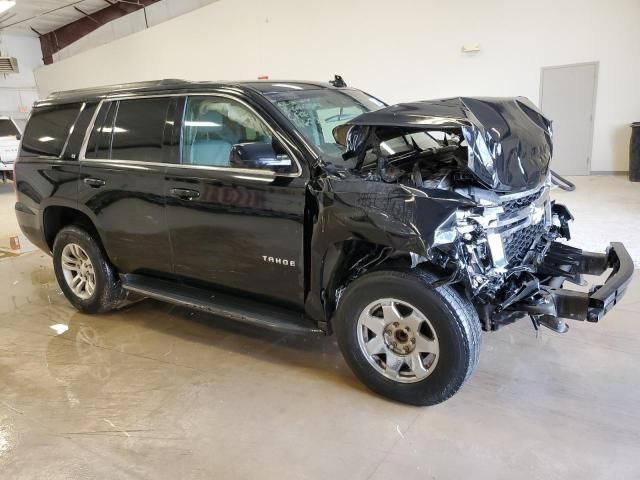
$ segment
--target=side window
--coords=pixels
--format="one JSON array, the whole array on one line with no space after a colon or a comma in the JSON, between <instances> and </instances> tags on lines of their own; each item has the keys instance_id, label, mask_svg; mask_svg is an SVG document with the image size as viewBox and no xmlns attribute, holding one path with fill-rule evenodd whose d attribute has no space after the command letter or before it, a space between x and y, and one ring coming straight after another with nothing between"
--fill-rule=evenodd
<instances>
[{"instance_id":1,"label":"side window","mask_svg":"<svg viewBox=\"0 0 640 480\"><path fill-rule=\"evenodd\" d=\"M182 164L206 166L244 168L250 168L275 171L291 171L292 165L291 160L272 137L271 132L259 117L239 102L226 98L210 96L189 96L187 100L183 122L182 143Z\"/></svg>"},{"instance_id":2,"label":"side window","mask_svg":"<svg viewBox=\"0 0 640 480\"><path fill-rule=\"evenodd\" d=\"M119 101L115 121L111 130L112 135L111 146L111 158L121 160L131 160L153 162L161 162L163 138L170 98L166 97L151 98L124 100Z\"/></svg>"},{"instance_id":3,"label":"side window","mask_svg":"<svg viewBox=\"0 0 640 480\"><path fill-rule=\"evenodd\" d=\"M26 128L22 144L22 151L30 154L59 157L61 153L71 129L80 111L81 103L34 108Z\"/></svg>"}]
</instances>

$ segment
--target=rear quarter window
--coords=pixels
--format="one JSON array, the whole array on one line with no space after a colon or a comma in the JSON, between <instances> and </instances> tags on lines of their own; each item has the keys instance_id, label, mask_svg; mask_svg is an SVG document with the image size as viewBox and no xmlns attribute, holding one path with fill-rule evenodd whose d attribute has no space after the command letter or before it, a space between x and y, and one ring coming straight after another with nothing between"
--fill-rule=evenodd
<instances>
[{"instance_id":1,"label":"rear quarter window","mask_svg":"<svg viewBox=\"0 0 640 480\"><path fill-rule=\"evenodd\" d=\"M24 137L22 141L22 154L39 155L57 157L61 154L65 143L72 127L80 111L81 104L72 104L34 108L25 129Z\"/></svg>"}]
</instances>

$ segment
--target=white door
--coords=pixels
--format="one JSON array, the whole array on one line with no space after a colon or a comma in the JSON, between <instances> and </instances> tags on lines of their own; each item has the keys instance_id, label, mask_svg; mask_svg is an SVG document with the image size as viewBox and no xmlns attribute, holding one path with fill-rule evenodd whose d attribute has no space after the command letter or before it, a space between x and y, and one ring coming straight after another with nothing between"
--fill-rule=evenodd
<instances>
[{"instance_id":1,"label":"white door","mask_svg":"<svg viewBox=\"0 0 640 480\"><path fill-rule=\"evenodd\" d=\"M554 147L551 168L561 175L588 175L590 171L595 99L596 91L597 63L582 64L548 67L542 68L541 83L541 110L553 123L553 143Z\"/></svg>"}]
</instances>

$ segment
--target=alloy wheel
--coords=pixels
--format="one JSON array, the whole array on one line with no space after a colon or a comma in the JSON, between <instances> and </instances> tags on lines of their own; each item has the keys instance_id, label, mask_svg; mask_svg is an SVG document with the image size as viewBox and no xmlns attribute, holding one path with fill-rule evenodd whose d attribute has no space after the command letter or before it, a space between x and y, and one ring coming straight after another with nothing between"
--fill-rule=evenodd
<instances>
[{"instance_id":1,"label":"alloy wheel","mask_svg":"<svg viewBox=\"0 0 640 480\"><path fill-rule=\"evenodd\" d=\"M96 279L94 268L92 263L88 255L84 249L75 243L69 243L63 247L61 258L61 264L64 277L67 284L76 296L82 299L89 299L95 291Z\"/></svg>"},{"instance_id":2,"label":"alloy wheel","mask_svg":"<svg viewBox=\"0 0 640 480\"><path fill-rule=\"evenodd\" d=\"M439 355L439 343L434 328L424 314L408 302L390 298L384 298L370 303L363 310L359 316L357 324L357 335L359 347L369 362L379 373L392 380L402 383L412 383L425 379L434 371Z\"/></svg>"}]
</instances>

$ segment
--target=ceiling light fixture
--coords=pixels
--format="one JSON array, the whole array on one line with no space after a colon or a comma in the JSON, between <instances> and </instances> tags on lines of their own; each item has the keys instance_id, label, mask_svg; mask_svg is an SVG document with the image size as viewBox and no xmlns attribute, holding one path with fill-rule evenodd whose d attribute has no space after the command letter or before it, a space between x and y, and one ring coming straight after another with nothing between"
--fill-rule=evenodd
<instances>
[{"instance_id":1,"label":"ceiling light fixture","mask_svg":"<svg viewBox=\"0 0 640 480\"><path fill-rule=\"evenodd\" d=\"M16 5L16 1L2 0L0 0L0 14L12 8Z\"/></svg>"}]
</instances>

